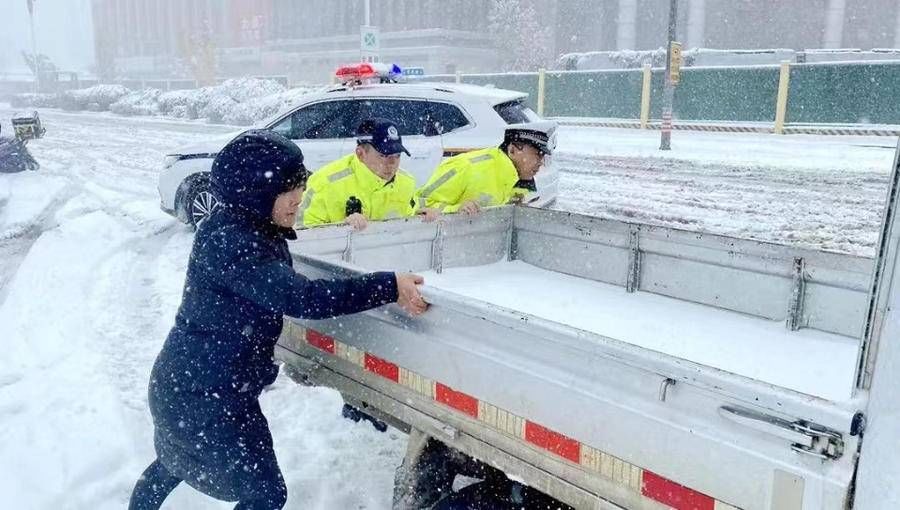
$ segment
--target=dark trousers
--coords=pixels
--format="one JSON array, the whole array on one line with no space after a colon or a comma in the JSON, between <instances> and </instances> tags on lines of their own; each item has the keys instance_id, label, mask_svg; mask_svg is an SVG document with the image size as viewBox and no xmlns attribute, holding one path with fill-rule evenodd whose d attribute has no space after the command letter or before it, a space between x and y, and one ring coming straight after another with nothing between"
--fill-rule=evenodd
<instances>
[{"instance_id":1,"label":"dark trousers","mask_svg":"<svg viewBox=\"0 0 900 510\"><path fill-rule=\"evenodd\" d=\"M161 462L157 459L144 471L135 486L130 501L129 510L158 510L169 494L183 481L169 472ZM277 472L274 478L253 488L247 488L246 492L250 499L243 499L235 506L235 510L280 510L286 504L287 492L281 473Z\"/></svg>"}]
</instances>

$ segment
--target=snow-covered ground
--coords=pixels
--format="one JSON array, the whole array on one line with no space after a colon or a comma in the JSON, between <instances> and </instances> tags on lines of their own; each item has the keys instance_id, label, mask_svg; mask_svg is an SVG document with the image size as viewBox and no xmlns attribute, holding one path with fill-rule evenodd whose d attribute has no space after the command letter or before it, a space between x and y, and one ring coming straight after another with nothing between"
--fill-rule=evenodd
<instances>
[{"instance_id":1,"label":"snow-covered ground","mask_svg":"<svg viewBox=\"0 0 900 510\"><path fill-rule=\"evenodd\" d=\"M151 421L146 405L146 390L150 367L173 320L178 305L192 237L191 231L159 211L156 178L163 154L174 145L198 141L224 129L205 125L66 114L45 113L47 137L28 146L44 167L38 172L0 176L0 337L5 352L0 358L0 492L6 495L4 507L38 509L123 509L137 476L153 458ZM263 397L263 408L271 424L279 459L290 490L289 508L390 508L393 473L404 453L406 436L392 429L383 435L367 424L355 424L340 417L342 402L336 391L301 387L282 376ZM230 508L234 505L218 503L183 486L174 493L165 508ZM0 107L0 119L9 119L9 110Z\"/></svg>"},{"instance_id":2,"label":"snow-covered ground","mask_svg":"<svg viewBox=\"0 0 900 510\"><path fill-rule=\"evenodd\" d=\"M181 121L42 111L48 134L28 147L43 167L39 172L0 176L0 339L5 349L0 361L0 492L7 494L6 506L21 508L123 508L138 473L153 459L151 422L145 403L149 369L176 312L192 237L191 231L159 211L156 180L162 157L169 149L222 133L232 128ZM658 132L563 127L557 159L563 169L560 208L617 218L871 254L892 159L894 139L674 133L674 150L664 159L657 157ZM396 431L380 434L367 424L355 424L340 418L341 399L334 391L299 387L283 377L262 397L290 492L289 508L389 508L393 473L405 448L406 436ZM229 508L182 486L170 500L167 508ZM0 104L0 119L6 132L11 110Z\"/></svg>"},{"instance_id":3,"label":"snow-covered ground","mask_svg":"<svg viewBox=\"0 0 900 510\"><path fill-rule=\"evenodd\" d=\"M873 256L897 139L880 137L673 132L671 152L658 151L660 132L629 129L573 127L560 127L558 155L553 155L561 169L559 209L629 221L652 223L672 227L862 255Z\"/></svg>"}]
</instances>

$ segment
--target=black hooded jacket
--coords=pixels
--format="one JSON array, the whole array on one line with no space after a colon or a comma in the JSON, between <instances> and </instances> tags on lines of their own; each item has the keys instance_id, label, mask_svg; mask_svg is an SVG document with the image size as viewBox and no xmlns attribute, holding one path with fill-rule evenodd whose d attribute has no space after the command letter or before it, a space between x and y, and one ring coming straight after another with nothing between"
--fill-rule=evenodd
<instances>
[{"instance_id":1,"label":"black hooded jacket","mask_svg":"<svg viewBox=\"0 0 900 510\"><path fill-rule=\"evenodd\" d=\"M306 177L301 150L289 140L271 131L247 131L233 140L215 157L210 180L221 204L198 229L189 260L182 301L174 325L154 366L150 382L151 409L156 427L170 433L156 436L177 439L180 430L194 430L190 425L209 422L210 414L227 413L255 401L264 386L273 383L278 371L273 362L274 346L283 328L283 315L317 319L359 312L396 301L397 291L395 273L375 273L348 279L309 280L293 270L286 239L296 237L293 230L275 226L269 218L277 196L302 184ZM188 463L195 452L183 452L173 442L162 444L161 458L175 456Z\"/></svg>"}]
</instances>

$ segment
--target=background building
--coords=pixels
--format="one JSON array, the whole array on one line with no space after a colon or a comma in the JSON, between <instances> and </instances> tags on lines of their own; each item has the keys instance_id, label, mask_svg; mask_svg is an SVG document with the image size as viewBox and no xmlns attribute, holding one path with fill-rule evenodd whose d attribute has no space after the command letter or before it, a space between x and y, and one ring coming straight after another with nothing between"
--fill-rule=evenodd
<instances>
[{"instance_id":1,"label":"background building","mask_svg":"<svg viewBox=\"0 0 900 510\"><path fill-rule=\"evenodd\" d=\"M287 75L291 81L321 82L327 80L337 65L359 61L360 27L364 22L363 1L357 0L92 0L98 63L114 74L135 77L177 76L187 72L205 44L211 44L217 56L218 74L222 76L253 75ZM489 11L491 0L371 0L371 23L380 29L381 60L426 68L429 73L494 70L498 67L497 55L487 29L487 17L471 14Z\"/></svg>"},{"instance_id":2,"label":"background building","mask_svg":"<svg viewBox=\"0 0 900 510\"><path fill-rule=\"evenodd\" d=\"M94 53L93 30L91 24L91 0L40 0L34 3L36 36L35 40L38 52L46 56L61 70L85 73L91 69L94 63ZM21 52L32 53L30 22L25 0L0 0L0 79L7 75L29 76L30 72Z\"/></svg>"},{"instance_id":3,"label":"background building","mask_svg":"<svg viewBox=\"0 0 900 510\"><path fill-rule=\"evenodd\" d=\"M193 77L207 72L220 77L251 75L286 75L291 82L324 82L336 66L359 60L359 30L364 21L364 0L91 0L97 67L101 75L134 78ZM659 48L665 45L669 0L371 0L371 23L380 29L381 61L424 67L429 74L533 69L553 65L558 55L570 52ZM859 48L864 49L900 47L900 0L679 0L679 36L686 48L761 49Z\"/></svg>"},{"instance_id":4,"label":"background building","mask_svg":"<svg viewBox=\"0 0 900 510\"><path fill-rule=\"evenodd\" d=\"M900 47L900 0L679 0L678 37L688 47L737 49L785 48L799 50L814 48L857 48L864 49ZM668 18L669 0L559 0L558 15L555 41L559 52L636 49L647 50L665 46Z\"/></svg>"}]
</instances>

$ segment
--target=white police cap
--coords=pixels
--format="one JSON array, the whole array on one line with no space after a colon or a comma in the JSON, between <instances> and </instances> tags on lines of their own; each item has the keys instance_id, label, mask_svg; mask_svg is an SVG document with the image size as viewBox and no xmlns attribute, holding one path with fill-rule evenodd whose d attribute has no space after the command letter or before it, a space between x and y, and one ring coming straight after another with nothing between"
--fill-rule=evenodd
<instances>
[{"instance_id":1,"label":"white police cap","mask_svg":"<svg viewBox=\"0 0 900 510\"><path fill-rule=\"evenodd\" d=\"M528 143L536 148L544 154L552 154L556 147L556 134L558 126L557 122L547 120L537 121L510 125L506 127L504 140L509 141L516 141Z\"/></svg>"}]
</instances>

